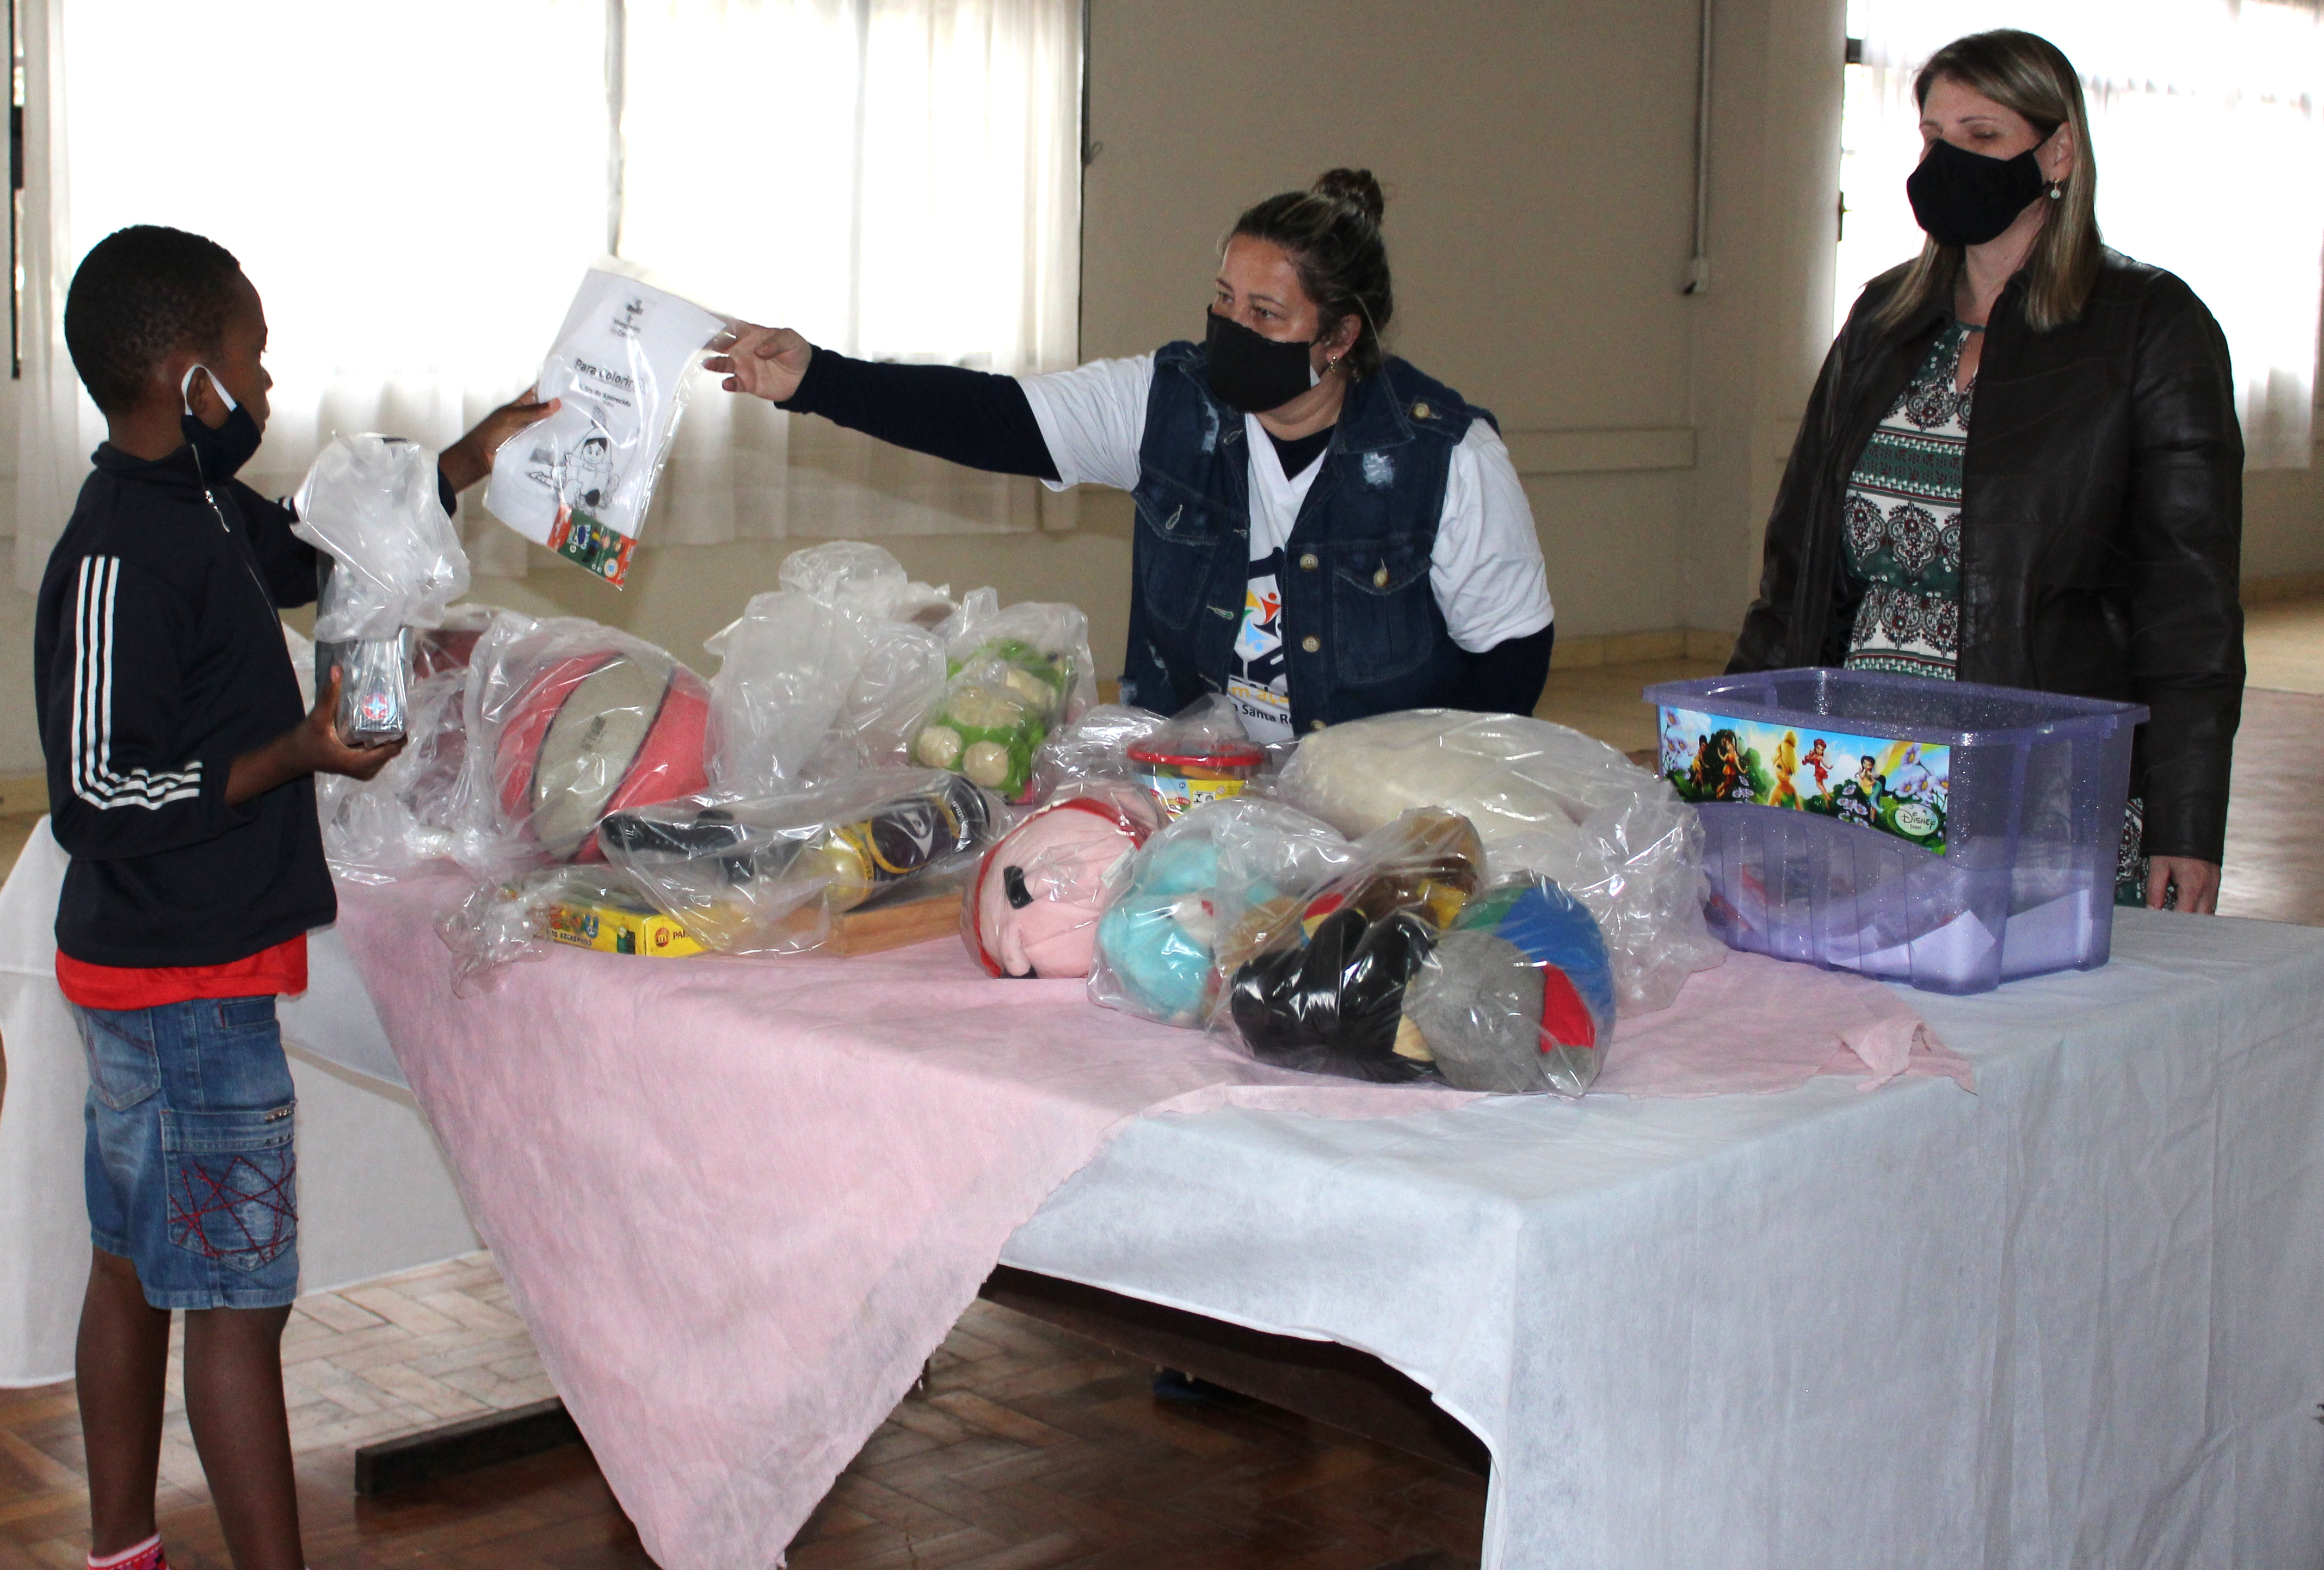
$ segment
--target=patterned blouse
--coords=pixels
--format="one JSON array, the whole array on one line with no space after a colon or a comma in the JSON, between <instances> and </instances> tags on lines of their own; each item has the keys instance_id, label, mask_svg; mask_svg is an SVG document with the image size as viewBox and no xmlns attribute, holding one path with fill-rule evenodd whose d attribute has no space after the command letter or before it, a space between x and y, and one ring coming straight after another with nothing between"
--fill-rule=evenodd
<instances>
[{"instance_id":1,"label":"patterned blouse","mask_svg":"<svg viewBox=\"0 0 2324 1570\"><path fill-rule=\"evenodd\" d=\"M1955 389L1960 353L1970 330L1957 322L1949 327L1868 439L1848 483L1841 512L1846 567L1864 591L1850 638L1846 666L1953 680L1959 658L1961 476L1973 391Z\"/></svg>"},{"instance_id":2,"label":"patterned blouse","mask_svg":"<svg viewBox=\"0 0 2324 1570\"><path fill-rule=\"evenodd\" d=\"M1842 515L1846 568L1864 590L1845 663L1849 668L1898 672L1940 680L1956 680L1959 659L1960 527L1963 466L1974 389L1956 390L1960 357L1971 329L1955 321L1939 339L1922 366L1869 437L1848 483ZM2116 904L2144 904L2149 862L2143 849L2143 801L2129 800L2116 867Z\"/></svg>"}]
</instances>

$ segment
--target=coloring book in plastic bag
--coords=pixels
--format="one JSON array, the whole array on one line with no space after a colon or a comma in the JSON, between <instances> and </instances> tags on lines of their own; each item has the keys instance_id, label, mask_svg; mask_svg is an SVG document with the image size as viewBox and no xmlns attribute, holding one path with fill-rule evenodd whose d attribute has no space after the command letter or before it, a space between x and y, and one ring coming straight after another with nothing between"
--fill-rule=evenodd
<instances>
[{"instance_id":1,"label":"coloring book in plastic bag","mask_svg":"<svg viewBox=\"0 0 2324 1570\"><path fill-rule=\"evenodd\" d=\"M521 535L576 562L616 587L622 584L681 409L683 379L697 353L725 328L722 318L684 298L600 265L587 271L537 381L540 398L562 399L558 411L505 441L495 454L484 503L492 512Z\"/></svg>"}]
</instances>

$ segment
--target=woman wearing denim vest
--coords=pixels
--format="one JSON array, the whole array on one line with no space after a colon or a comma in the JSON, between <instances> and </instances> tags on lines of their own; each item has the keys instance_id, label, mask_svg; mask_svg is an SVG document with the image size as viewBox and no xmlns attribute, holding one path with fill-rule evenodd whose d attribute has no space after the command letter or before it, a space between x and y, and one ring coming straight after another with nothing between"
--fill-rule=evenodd
<instances>
[{"instance_id":1,"label":"woman wearing denim vest","mask_svg":"<svg viewBox=\"0 0 2324 1570\"><path fill-rule=\"evenodd\" d=\"M1490 415L1379 347L1394 308L1379 186L1369 171L1333 170L1305 191L1271 197L1240 215L1224 248L1203 343L1175 342L1148 355L1095 363L1059 374L1011 378L954 368L858 362L814 346L789 329L744 328L730 353L709 362L727 387L968 466L1039 477L1056 489L1089 482L1132 491L1137 512L1123 701L1168 713L1212 692L1230 694L1253 739L1267 742L1383 712L1428 706L1531 713L1546 679L1554 616L1528 503Z\"/></svg>"},{"instance_id":2,"label":"woman wearing denim vest","mask_svg":"<svg viewBox=\"0 0 2324 1570\"><path fill-rule=\"evenodd\" d=\"M1767 526L1760 595L1748 614L1731 669L1840 665L2138 702L2152 713L2137 732L2116 902L2216 910L2233 747L2245 675L2238 589L2242 453L2227 344L2210 313L2181 279L2102 247L2094 212L2095 162L2079 78L2062 52L2035 34L1999 30L1959 39L1932 56L1914 81L1925 151L1906 188L1928 239L1920 256L1868 283L1828 355Z\"/></svg>"}]
</instances>

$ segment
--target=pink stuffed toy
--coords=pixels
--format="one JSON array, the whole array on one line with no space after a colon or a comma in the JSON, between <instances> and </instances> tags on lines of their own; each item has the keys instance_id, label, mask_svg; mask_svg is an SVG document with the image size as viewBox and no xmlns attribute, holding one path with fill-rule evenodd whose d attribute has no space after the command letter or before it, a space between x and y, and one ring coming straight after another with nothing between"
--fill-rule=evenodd
<instances>
[{"instance_id":1,"label":"pink stuffed toy","mask_svg":"<svg viewBox=\"0 0 2324 1570\"><path fill-rule=\"evenodd\" d=\"M1109 874L1136 850L1158 824L1159 813L1148 794L1115 782L1093 780L1067 787L1003 837L987 852L964 901L963 935L971 952L992 976L1059 978L1087 976L1093 963L1097 923L1104 904Z\"/></svg>"}]
</instances>

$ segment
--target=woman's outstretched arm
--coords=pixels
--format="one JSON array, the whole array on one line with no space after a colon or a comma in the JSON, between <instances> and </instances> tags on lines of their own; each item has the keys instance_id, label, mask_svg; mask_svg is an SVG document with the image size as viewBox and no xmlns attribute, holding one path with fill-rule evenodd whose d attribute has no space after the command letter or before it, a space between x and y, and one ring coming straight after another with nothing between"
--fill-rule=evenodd
<instances>
[{"instance_id":1,"label":"woman's outstretched arm","mask_svg":"<svg viewBox=\"0 0 2324 1570\"><path fill-rule=\"evenodd\" d=\"M1056 481L1060 474L1022 388L1015 378L956 367L864 362L814 347L790 329L743 328L731 350L706 362L709 370L724 374L724 389L762 397L790 411L815 414L897 445L974 468Z\"/></svg>"}]
</instances>

